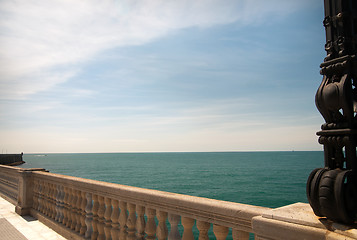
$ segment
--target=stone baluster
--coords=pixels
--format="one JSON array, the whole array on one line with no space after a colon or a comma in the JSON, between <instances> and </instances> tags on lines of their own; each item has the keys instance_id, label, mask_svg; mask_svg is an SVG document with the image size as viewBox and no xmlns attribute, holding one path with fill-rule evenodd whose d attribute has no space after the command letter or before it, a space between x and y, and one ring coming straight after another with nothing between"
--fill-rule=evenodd
<instances>
[{"instance_id":1,"label":"stone baluster","mask_svg":"<svg viewBox=\"0 0 357 240\"><path fill-rule=\"evenodd\" d=\"M145 231L147 235L146 239L150 240L154 240L155 239L156 229L156 224L155 220L156 210L154 209L146 208L146 210L147 222L145 227Z\"/></svg>"},{"instance_id":2,"label":"stone baluster","mask_svg":"<svg viewBox=\"0 0 357 240\"><path fill-rule=\"evenodd\" d=\"M169 214L168 219L169 219L170 227L171 225L170 233L168 237L169 240L180 240L181 238L180 234L178 230L178 225L180 221L180 216L178 215L173 214Z\"/></svg>"},{"instance_id":3,"label":"stone baluster","mask_svg":"<svg viewBox=\"0 0 357 240\"><path fill-rule=\"evenodd\" d=\"M50 183L48 183L48 210L47 214L49 218L52 218L53 212L53 191L52 184Z\"/></svg>"},{"instance_id":4,"label":"stone baluster","mask_svg":"<svg viewBox=\"0 0 357 240\"><path fill-rule=\"evenodd\" d=\"M51 188L50 195L50 203L51 205L50 218L55 219L56 215L56 205L57 193L57 189L55 185L56 184L50 184L50 190Z\"/></svg>"},{"instance_id":5,"label":"stone baluster","mask_svg":"<svg viewBox=\"0 0 357 240\"><path fill-rule=\"evenodd\" d=\"M234 240L249 240L249 232L239 231L241 230L232 229L232 236Z\"/></svg>"},{"instance_id":6,"label":"stone baluster","mask_svg":"<svg viewBox=\"0 0 357 240\"><path fill-rule=\"evenodd\" d=\"M64 191L63 206L63 216L62 223L66 226L67 226L68 218L68 200L69 196L68 191L68 187L64 187Z\"/></svg>"},{"instance_id":7,"label":"stone baluster","mask_svg":"<svg viewBox=\"0 0 357 240\"><path fill-rule=\"evenodd\" d=\"M94 240L96 240L98 237L98 212L99 206L98 197L97 195L93 195L93 208L92 213L93 211L93 216L92 227L93 231L91 239Z\"/></svg>"},{"instance_id":8,"label":"stone baluster","mask_svg":"<svg viewBox=\"0 0 357 240\"><path fill-rule=\"evenodd\" d=\"M56 211L55 217L55 221L59 222L60 214L60 198L61 196L60 185L56 185L56 202L55 213Z\"/></svg>"},{"instance_id":9,"label":"stone baluster","mask_svg":"<svg viewBox=\"0 0 357 240\"><path fill-rule=\"evenodd\" d=\"M209 240L208 232L210 227L210 223L202 221L196 221L196 225L198 230L199 230L199 240Z\"/></svg>"},{"instance_id":10,"label":"stone baluster","mask_svg":"<svg viewBox=\"0 0 357 240\"><path fill-rule=\"evenodd\" d=\"M60 214L59 201L61 193L60 190L60 185L56 184L53 184L54 193L53 198L53 204L54 208L53 215L53 219L58 222L59 216Z\"/></svg>"},{"instance_id":11,"label":"stone baluster","mask_svg":"<svg viewBox=\"0 0 357 240\"><path fill-rule=\"evenodd\" d=\"M34 184L33 190L34 188L33 197L33 203L32 208L36 210L37 210L39 203L38 204L39 192L39 184L38 180L35 179L33 184Z\"/></svg>"},{"instance_id":12,"label":"stone baluster","mask_svg":"<svg viewBox=\"0 0 357 240\"><path fill-rule=\"evenodd\" d=\"M40 190L40 182L37 180L34 181L35 190L33 198L34 209L37 210L38 210L39 206Z\"/></svg>"},{"instance_id":13,"label":"stone baluster","mask_svg":"<svg viewBox=\"0 0 357 240\"><path fill-rule=\"evenodd\" d=\"M107 197L106 196L104 200L105 204L105 211L104 216L105 222L104 220L105 225L104 229L105 235L107 240L111 239L111 229L112 225L111 224L112 206L111 199Z\"/></svg>"},{"instance_id":14,"label":"stone baluster","mask_svg":"<svg viewBox=\"0 0 357 240\"><path fill-rule=\"evenodd\" d=\"M136 224L136 238L137 240L141 240L145 239L145 218L144 216L145 212L145 208L142 206L137 205L136 208L137 217Z\"/></svg>"},{"instance_id":15,"label":"stone baluster","mask_svg":"<svg viewBox=\"0 0 357 240\"><path fill-rule=\"evenodd\" d=\"M72 201L70 202L71 208L71 216L72 222L70 226L71 229L74 230L75 230L77 223L77 207L76 205L77 201L77 197L76 190L74 189L72 189Z\"/></svg>"},{"instance_id":16,"label":"stone baluster","mask_svg":"<svg viewBox=\"0 0 357 240\"><path fill-rule=\"evenodd\" d=\"M43 183L42 181L38 181L39 186L38 187L38 202L37 211L42 212L43 206Z\"/></svg>"},{"instance_id":17,"label":"stone baluster","mask_svg":"<svg viewBox=\"0 0 357 240\"><path fill-rule=\"evenodd\" d=\"M81 211L81 207L82 199L81 192L80 190L76 190L75 192L77 197L76 206L76 222L75 231L79 233L81 228L81 215L82 217Z\"/></svg>"},{"instance_id":18,"label":"stone baluster","mask_svg":"<svg viewBox=\"0 0 357 240\"><path fill-rule=\"evenodd\" d=\"M43 205L42 212L44 215L47 215L48 211L48 198L47 194L48 190L48 184L45 182L43 182L43 188L42 197L42 201Z\"/></svg>"},{"instance_id":19,"label":"stone baluster","mask_svg":"<svg viewBox=\"0 0 357 240\"><path fill-rule=\"evenodd\" d=\"M75 230L76 224L77 224L77 220L76 216L77 214L77 210L76 206L77 200L76 190L72 188L71 191L71 196L70 209L71 223L70 228L71 230Z\"/></svg>"},{"instance_id":20,"label":"stone baluster","mask_svg":"<svg viewBox=\"0 0 357 240\"><path fill-rule=\"evenodd\" d=\"M166 223L167 217L168 216L167 212L159 211L157 213L158 224L157 229L156 231L158 240L166 240L168 236L168 231Z\"/></svg>"},{"instance_id":21,"label":"stone baluster","mask_svg":"<svg viewBox=\"0 0 357 240\"><path fill-rule=\"evenodd\" d=\"M46 182L46 207L47 205L45 215L48 215L46 216L51 217L52 202L51 199L51 188L50 183Z\"/></svg>"},{"instance_id":22,"label":"stone baluster","mask_svg":"<svg viewBox=\"0 0 357 240\"><path fill-rule=\"evenodd\" d=\"M133 240L135 239L135 235L136 229L135 230L136 224L136 215L135 208L136 208L134 204L128 203L130 204L127 204L128 211L129 213L126 225L127 225L127 234L128 232L127 239L129 240Z\"/></svg>"},{"instance_id":23,"label":"stone baluster","mask_svg":"<svg viewBox=\"0 0 357 240\"><path fill-rule=\"evenodd\" d=\"M87 203L86 194L84 191L80 191L81 196L80 211L80 229L79 231L80 235L85 235L86 229L87 228L86 225L85 221L86 217L86 211L85 211Z\"/></svg>"},{"instance_id":24,"label":"stone baluster","mask_svg":"<svg viewBox=\"0 0 357 240\"><path fill-rule=\"evenodd\" d=\"M99 207L97 215L98 215L98 222L97 226L98 230L98 238L99 240L103 240L105 239L104 228L104 216L105 210L104 197L102 196L98 196Z\"/></svg>"},{"instance_id":25,"label":"stone baluster","mask_svg":"<svg viewBox=\"0 0 357 240\"><path fill-rule=\"evenodd\" d=\"M87 202L85 209L85 224L86 226L85 239L90 239L92 235L92 230L93 212L93 205L92 194L90 193L86 193L86 204Z\"/></svg>"},{"instance_id":26,"label":"stone baluster","mask_svg":"<svg viewBox=\"0 0 357 240\"><path fill-rule=\"evenodd\" d=\"M116 240L119 239L119 201L115 199L112 199L112 205L113 209L111 217L111 236L112 240Z\"/></svg>"},{"instance_id":27,"label":"stone baluster","mask_svg":"<svg viewBox=\"0 0 357 240\"><path fill-rule=\"evenodd\" d=\"M67 189L67 194L68 196L66 205L67 213L67 218L66 227L67 227L71 228L70 227L72 223L71 211L72 211L71 203L73 198L72 195L72 189L70 188Z\"/></svg>"},{"instance_id":28,"label":"stone baluster","mask_svg":"<svg viewBox=\"0 0 357 240\"><path fill-rule=\"evenodd\" d=\"M66 205L67 211L67 218L66 227L71 228L72 222L72 216L73 218L72 212L72 208L71 204L73 201L72 189L70 188L68 188L68 197Z\"/></svg>"},{"instance_id":29,"label":"stone baluster","mask_svg":"<svg viewBox=\"0 0 357 240\"><path fill-rule=\"evenodd\" d=\"M215 235L217 240L225 240L229 232L229 231L228 227L218 225L214 224L213 227L213 231Z\"/></svg>"},{"instance_id":30,"label":"stone baluster","mask_svg":"<svg viewBox=\"0 0 357 240\"><path fill-rule=\"evenodd\" d=\"M43 184L43 208L42 213L45 215L49 214L48 213L48 207L49 209L48 202L48 184L49 183L45 182Z\"/></svg>"},{"instance_id":31,"label":"stone baluster","mask_svg":"<svg viewBox=\"0 0 357 240\"><path fill-rule=\"evenodd\" d=\"M119 239L122 240L122 239L126 240L127 232L127 227L126 225L128 216L127 211L127 203L123 201L119 201L120 213L119 220L120 228Z\"/></svg>"},{"instance_id":32,"label":"stone baluster","mask_svg":"<svg viewBox=\"0 0 357 240\"><path fill-rule=\"evenodd\" d=\"M185 217L182 217L181 220L182 224L184 228L184 230L182 238L184 240L194 240L194 236L193 233L192 228L194 224L194 219L189 218Z\"/></svg>"},{"instance_id":33,"label":"stone baluster","mask_svg":"<svg viewBox=\"0 0 357 240\"><path fill-rule=\"evenodd\" d=\"M51 217L51 208L52 208L51 204L52 206L51 201L51 188L50 183L46 182L46 190L47 188L46 195L46 206L47 204L45 215L48 215L46 216Z\"/></svg>"},{"instance_id":34,"label":"stone baluster","mask_svg":"<svg viewBox=\"0 0 357 240\"><path fill-rule=\"evenodd\" d=\"M59 202L59 217L58 222L63 223L64 213L64 196L65 198L64 186L62 185L60 185L60 189Z\"/></svg>"}]
</instances>

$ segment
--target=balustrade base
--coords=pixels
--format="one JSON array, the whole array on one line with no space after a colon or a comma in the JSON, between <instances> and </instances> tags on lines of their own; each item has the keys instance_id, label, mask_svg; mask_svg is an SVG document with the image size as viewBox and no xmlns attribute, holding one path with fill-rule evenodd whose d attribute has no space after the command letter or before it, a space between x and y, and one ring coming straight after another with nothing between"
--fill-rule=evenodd
<instances>
[{"instance_id":1,"label":"balustrade base","mask_svg":"<svg viewBox=\"0 0 357 240\"><path fill-rule=\"evenodd\" d=\"M30 215L31 215L31 209L30 207L26 207L16 206L15 208L15 212L21 216Z\"/></svg>"},{"instance_id":2,"label":"balustrade base","mask_svg":"<svg viewBox=\"0 0 357 240\"><path fill-rule=\"evenodd\" d=\"M37 219L45 225L47 226L62 236L67 239L80 240L86 239L85 238L74 231L55 221L49 218L43 214L37 211L38 210L31 209L30 211L30 215Z\"/></svg>"},{"instance_id":3,"label":"balustrade base","mask_svg":"<svg viewBox=\"0 0 357 240\"><path fill-rule=\"evenodd\" d=\"M353 239L357 239L357 224L351 225L350 226L334 223L326 219L315 216L309 204L301 203L296 203L291 205L290 205L268 211L261 216L254 217L252 221L253 230L256 235L256 239L261 240L276 240L280 239L293 240L299 240L303 239L308 240L316 240L323 239L336 240L343 239L348 240Z\"/></svg>"}]
</instances>

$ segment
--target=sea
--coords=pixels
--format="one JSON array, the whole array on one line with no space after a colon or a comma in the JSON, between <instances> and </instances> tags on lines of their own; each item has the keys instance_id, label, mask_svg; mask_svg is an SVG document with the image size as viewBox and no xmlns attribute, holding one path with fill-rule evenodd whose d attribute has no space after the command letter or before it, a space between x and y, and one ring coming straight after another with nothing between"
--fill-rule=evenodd
<instances>
[{"instance_id":1,"label":"sea","mask_svg":"<svg viewBox=\"0 0 357 240\"><path fill-rule=\"evenodd\" d=\"M88 153L44 154L24 154L23 158L26 163L20 166L26 168L44 168L50 172L67 175L145 188L196 196L247 204L275 208L299 202L307 203L306 192L306 181L311 171L316 168L323 167L323 151L289 151L275 152L179 152L135 153Z\"/></svg>"},{"instance_id":2,"label":"sea","mask_svg":"<svg viewBox=\"0 0 357 240\"><path fill-rule=\"evenodd\" d=\"M20 166L26 168L44 168L50 172L138 187L184 194L267 207L275 208L298 202L307 202L306 193L306 181L311 171L316 168L323 167L323 151L287 151L285 152L182 152L148 153L99 153L47 154L24 154L23 158L26 163Z\"/></svg>"}]
</instances>

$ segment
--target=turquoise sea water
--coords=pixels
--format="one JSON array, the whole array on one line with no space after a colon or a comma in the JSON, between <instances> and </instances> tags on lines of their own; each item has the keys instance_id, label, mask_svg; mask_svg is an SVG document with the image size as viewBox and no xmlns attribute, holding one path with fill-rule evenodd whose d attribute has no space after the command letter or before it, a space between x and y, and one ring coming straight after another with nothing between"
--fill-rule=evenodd
<instances>
[{"instance_id":1,"label":"turquoise sea water","mask_svg":"<svg viewBox=\"0 0 357 240\"><path fill-rule=\"evenodd\" d=\"M25 154L23 160L27 163L21 166L27 168L41 167L51 171L49 172L116 183L133 186L172 192L229 201L274 208L297 202L307 202L305 190L306 181L311 171L315 168L323 166L323 152L299 152L232 152L168 153L130 153L46 154L42 155L34 154Z\"/></svg>"}]
</instances>

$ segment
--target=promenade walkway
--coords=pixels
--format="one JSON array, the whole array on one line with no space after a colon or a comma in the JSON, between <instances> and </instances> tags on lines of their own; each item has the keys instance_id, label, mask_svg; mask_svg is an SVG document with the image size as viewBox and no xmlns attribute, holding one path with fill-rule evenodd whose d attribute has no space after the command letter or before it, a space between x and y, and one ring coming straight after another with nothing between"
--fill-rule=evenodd
<instances>
[{"instance_id":1,"label":"promenade walkway","mask_svg":"<svg viewBox=\"0 0 357 240\"><path fill-rule=\"evenodd\" d=\"M15 206L4 199L0 196L0 240L55 240L64 240L66 239L34 218L30 216L21 216L15 213Z\"/></svg>"}]
</instances>

